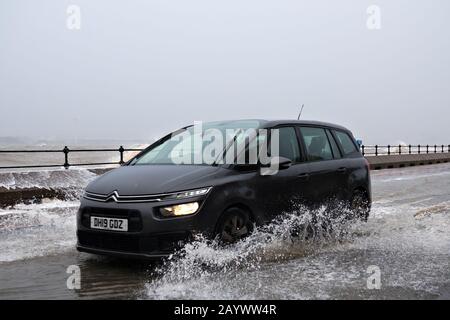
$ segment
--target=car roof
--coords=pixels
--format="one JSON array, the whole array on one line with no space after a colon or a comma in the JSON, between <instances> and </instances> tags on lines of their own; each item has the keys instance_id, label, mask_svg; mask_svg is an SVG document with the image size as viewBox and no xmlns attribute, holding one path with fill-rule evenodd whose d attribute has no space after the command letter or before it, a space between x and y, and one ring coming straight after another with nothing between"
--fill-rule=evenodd
<instances>
[{"instance_id":1,"label":"car roof","mask_svg":"<svg viewBox=\"0 0 450 320\"><path fill-rule=\"evenodd\" d=\"M220 121L206 122L206 124L216 124L222 123L220 124L232 123L236 124L240 122L249 122L253 121L259 123L259 128L268 128L285 125L298 125L313 126L326 127L338 129L350 132L350 130L340 125L335 124L331 123L311 120L276 120L254 119L240 119L238 120L226 120Z\"/></svg>"},{"instance_id":2,"label":"car roof","mask_svg":"<svg viewBox=\"0 0 450 320\"><path fill-rule=\"evenodd\" d=\"M347 131L351 131L350 130L340 125L335 124L326 122L310 120L265 120L263 124L263 126L268 128L271 127L283 125L299 125L312 126L329 127L343 130Z\"/></svg>"}]
</instances>

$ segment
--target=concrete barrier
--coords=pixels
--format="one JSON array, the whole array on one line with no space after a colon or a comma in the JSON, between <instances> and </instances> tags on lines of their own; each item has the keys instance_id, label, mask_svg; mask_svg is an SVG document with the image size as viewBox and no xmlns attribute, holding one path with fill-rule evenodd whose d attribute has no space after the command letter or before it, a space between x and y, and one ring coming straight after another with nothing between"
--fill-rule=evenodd
<instances>
[{"instance_id":1,"label":"concrete barrier","mask_svg":"<svg viewBox=\"0 0 450 320\"><path fill-rule=\"evenodd\" d=\"M70 186L66 187L54 188L40 187L18 188L10 188L0 187L0 208L3 208L15 205L19 203L23 203L27 204L34 203L40 203L44 198L66 200L73 200L79 198L81 190L80 186ZM97 175L100 175L114 168L96 168L87 170Z\"/></svg>"},{"instance_id":2,"label":"concrete barrier","mask_svg":"<svg viewBox=\"0 0 450 320\"><path fill-rule=\"evenodd\" d=\"M35 188L13 189L0 188L0 207L2 208L14 205L20 203L38 203L45 198L67 200L70 196L71 193L73 197L73 190L61 190L41 188Z\"/></svg>"},{"instance_id":3,"label":"concrete barrier","mask_svg":"<svg viewBox=\"0 0 450 320\"><path fill-rule=\"evenodd\" d=\"M367 156L366 158L370 164L371 169L375 170L406 167L424 165L443 163L450 162L450 153L431 153L427 154L417 154L393 155L371 156Z\"/></svg>"}]
</instances>

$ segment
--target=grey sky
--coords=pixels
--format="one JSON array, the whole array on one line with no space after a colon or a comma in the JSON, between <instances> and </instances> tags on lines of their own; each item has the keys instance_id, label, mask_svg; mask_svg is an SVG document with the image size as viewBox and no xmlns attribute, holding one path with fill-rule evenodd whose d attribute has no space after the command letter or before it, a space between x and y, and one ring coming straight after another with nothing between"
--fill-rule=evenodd
<instances>
[{"instance_id":1,"label":"grey sky","mask_svg":"<svg viewBox=\"0 0 450 320\"><path fill-rule=\"evenodd\" d=\"M86 138L149 139L197 120L212 120L246 118L296 118L300 104L306 103L303 118L334 122L347 126L366 143L449 143L450 133L450 2L446 0L308 1L226 0L148 0L144 1L78 0L1 0L0 8L0 136L29 136L43 138ZM81 31L68 30L66 26L66 10L69 3L81 7ZM368 30L366 8L374 3L381 8L381 30Z\"/></svg>"}]
</instances>

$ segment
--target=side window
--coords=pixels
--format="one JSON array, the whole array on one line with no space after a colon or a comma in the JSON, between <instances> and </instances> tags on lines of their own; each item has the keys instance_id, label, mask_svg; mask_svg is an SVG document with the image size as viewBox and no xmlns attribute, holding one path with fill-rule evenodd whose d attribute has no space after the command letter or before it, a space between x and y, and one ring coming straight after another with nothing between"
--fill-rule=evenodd
<instances>
[{"instance_id":1,"label":"side window","mask_svg":"<svg viewBox=\"0 0 450 320\"><path fill-rule=\"evenodd\" d=\"M344 150L344 154L348 155L358 151L352 139L347 133L340 131L334 131L336 137L337 137L338 142L342 147L343 152Z\"/></svg>"},{"instance_id":2,"label":"side window","mask_svg":"<svg viewBox=\"0 0 450 320\"><path fill-rule=\"evenodd\" d=\"M340 152L339 148L334 138L329 130L326 130L326 133L329 141L331 145L332 150L334 158L334 159L338 159L342 158L342 156Z\"/></svg>"},{"instance_id":3,"label":"side window","mask_svg":"<svg viewBox=\"0 0 450 320\"><path fill-rule=\"evenodd\" d=\"M333 160L333 157L331 149L325 130L321 128L307 127L300 127L303 139L308 155L308 160L310 161Z\"/></svg>"},{"instance_id":4,"label":"side window","mask_svg":"<svg viewBox=\"0 0 450 320\"><path fill-rule=\"evenodd\" d=\"M295 129L292 127L283 127L279 128L275 128L279 130L279 156L284 157L289 159L295 163L301 161L301 158L299 146Z\"/></svg>"}]
</instances>

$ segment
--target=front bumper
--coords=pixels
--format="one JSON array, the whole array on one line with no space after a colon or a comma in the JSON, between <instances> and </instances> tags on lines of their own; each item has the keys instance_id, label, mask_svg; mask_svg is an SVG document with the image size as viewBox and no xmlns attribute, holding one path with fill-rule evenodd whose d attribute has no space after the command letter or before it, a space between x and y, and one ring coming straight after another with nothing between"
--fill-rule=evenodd
<instances>
[{"instance_id":1,"label":"front bumper","mask_svg":"<svg viewBox=\"0 0 450 320\"><path fill-rule=\"evenodd\" d=\"M169 256L169 254L156 254L138 253L126 252L109 250L94 248L86 247L81 245L77 245L77 247L76 247L78 251L83 252L95 254L115 257L120 258L134 259L138 259L143 260L141 259L150 260L159 260Z\"/></svg>"},{"instance_id":2,"label":"front bumper","mask_svg":"<svg viewBox=\"0 0 450 320\"><path fill-rule=\"evenodd\" d=\"M103 255L131 258L158 259L169 255L181 247L192 238L195 233L209 233L215 225L215 217L205 214L205 198L189 199L188 202L197 201L201 202L198 212L189 216L170 218L161 218L156 214L159 207L179 203L181 201L158 203L121 203L109 202L103 203L83 198L77 216L77 247L79 251ZM90 216L125 218L128 219L129 230L125 232L94 229L90 228Z\"/></svg>"},{"instance_id":3,"label":"front bumper","mask_svg":"<svg viewBox=\"0 0 450 320\"><path fill-rule=\"evenodd\" d=\"M189 238L188 233L180 234L164 235L148 237L135 235L131 236L125 235L112 235L99 232L79 231L77 233L78 238L77 251L102 255L136 259L160 259L168 256L176 250L180 248Z\"/></svg>"}]
</instances>

